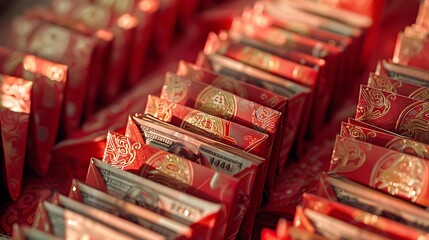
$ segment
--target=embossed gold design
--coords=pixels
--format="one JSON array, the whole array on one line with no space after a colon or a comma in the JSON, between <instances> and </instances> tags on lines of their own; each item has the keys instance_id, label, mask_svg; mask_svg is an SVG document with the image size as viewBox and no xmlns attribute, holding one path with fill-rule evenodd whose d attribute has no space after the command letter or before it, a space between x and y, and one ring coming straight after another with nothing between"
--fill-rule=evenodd
<instances>
[{"instance_id":1,"label":"embossed gold design","mask_svg":"<svg viewBox=\"0 0 429 240\"><path fill-rule=\"evenodd\" d=\"M405 153L425 159L429 159L429 152L425 145L419 142L414 141L412 140L400 138L395 138L388 142L385 147L399 152Z\"/></svg>"},{"instance_id":2,"label":"embossed gold design","mask_svg":"<svg viewBox=\"0 0 429 240\"><path fill-rule=\"evenodd\" d=\"M261 106L253 112L252 117L252 125L256 127L259 131L264 132L264 133L269 132L273 133L276 126L276 121L277 123L280 116L280 113L270 108L269 108ZM253 102L252 105L256 105Z\"/></svg>"},{"instance_id":3,"label":"embossed gold design","mask_svg":"<svg viewBox=\"0 0 429 240\"><path fill-rule=\"evenodd\" d=\"M160 120L168 122L171 120L172 116L172 109L170 108L170 104L165 100L151 96L149 96L148 101L146 108L145 113L150 115Z\"/></svg>"},{"instance_id":4,"label":"embossed gold design","mask_svg":"<svg viewBox=\"0 0 429 240\"><path fill-rule=\"evenodd\" d=\"M223 140L231 143L232 144L236 144L235 139L228 135L227 130L228 129L222 119L195 110L190 112L185 116L181 125L182 128L190 131L196 133L200 134L204 136L211 137L219 141Z\"/></svg>"},{"instance_id":5,"label":"embossed gold design","mask_svg":"<svg viewBox=\"0 0 429 240\"><path fill-rule=\"evenodd\" d=\"M390 100L396 99L396 96L393 94L386 96L380 90L376 89L365 88L361 88L361 98L358 105L357 110L358 114L357 120L363 120L377 119L387 114L391 108L391 104Z\"/></svg>"},{"instance_id":6,"label":"embossed gold design","mask_svg":"<svg viewBox=\"0 0 429 240\"><path fill-rule=\"evenodd\" d=\"M225 119L229 120L234 118L236 114L236 104L235 97L230 93L226 91L210 86L208 86L199 93L196 99L195 108L203 112Z\"/></svg>"},{"instance_id":7,"label":"embossed gold design","mask_svg":"<svg viewBox=\"0 0 429 240\"><path fill-rule=\"evenodd\" d=\"M46 76L51 80L58 82L63 82L66 78L66 72L61 68L54 65L51 65L47 67L47 69Z\"/></svg>"},{"instance_id":8,"label":"embossed gold design","mask_svg":"<svg viewBox=\"0 0 429 240\"><path fill-rule=\"evenodd\" d=\"M395 81L394 83L388 79L387 79L384 77L373 74L372 73L368 81L368 86L374 88L384 91L385 91L397 94L397 89L401 87L402 87L402 82L398 81Z\"/></svg>"},{"instance_id":9,"label":"embossed gold design","mask_svg":"<svg viewBox=\"0 0 429 240\"><path fill-rule=\"evenodd\" d=\"M385 190L392 195L396 195L408 198L415 202L419 197L423 189L423 185L426 181L426 177L427 173L422 163L418 158L405 154L394 152L390 152L382 157L380 159L374 167L371 173L370 185L378 189Z\"/></svg>"},{"instance_id":10,"label":"embossed gold design","mask_svg":"<svg viewBox=\"0 0 429 240\"><path fill-rule=\"evenodd\" d=\"M45 58L57 60L63 57L69 45L70 37L71 32L65 29L55 26L47 26L37 30L29 44L28 48L30 52ZM86 47L84 51L89 51ZM80 60L82 58L76 58Z\"/></svg>"},{"instance_id":11,"label":"embossed gold design","mask_svg":"<svg viewBox=\"0 0 429 240\"><path fill-rule=\"evenodd\" d=\"M355 140L349 140L341 138L338 138L335 146L331 162L330 171L335 172L348 172L353 171L361 167L364 163L366 159L366 155L365 154Z\"/></svg>"},{"instance_id":12,"label":"embossed gold design","mask_svg":"<svg viewBox=\"0 0 429 240\"><path fill-rule=\"evenodd\" d=\"M160 151L156 153L149 158L146 163L149 168L146 173L142 173L142 175L151 180L164 185L171 187L180 191L185 191L192 185L193 181L193 172L192 165L185 160L175 155Z\"/></svg>"},{"instance_id":13,"label":"embossed gold design","mask_svg":"<svg viewBox=\"0 0 429 240\"><path fill-rule=\"evenodd\" d=\"M367 133L363 132L365 131L360 127L351 125L342 124L341 127L341 136L352 138L357 140L367 142L371 142L370 140L376 137L377 135L375 132L371 131Z\"/></svg>"},{"instance_id":14,"label":"embossed gold design","mask_svg":"<svg viewBox=\"0 0 429 240\"><path fill-rule=\"evenodd\" d=\"M269 71L275 71L279 69L280 63L278 59L274 56L270 54L266 53L254 48L249 47L245 46L241 51L238 56L238 59L243 62Z\"/></svg>"},{"instance_id":15,"label":"embossed gold design","mask_svg":"<svg viewBox=\"0 0 429 240\"><path fill-rule=\"evenodd\" d=\"M422 101L429 101L429 89L424 87L420 88L409 95L410 98Z\"/></svg>"},{"instance_id":16,"label":"embossed gold design","mask_svg":"<svg viewBox=\"0 0 429 240\"><path fill-rule=\"evenodd\" d=\"M212 85L219 88L246 99L248 98L248 94L246 88L242 86L241 82L231 78L227 77L220 76L213 80L211 84Z\"/></svg>"},{"instance_id":17,"label":"embossed gold design","mask_svg":"<svg viewBox=\"0 0 429 240\"><path fill-rule=\"evenodd\" d=\"M265 93L264 93L260 95L261 100L263 100L266 106L273 108L274 107L280 102L280 100L277 96L273 96L269 98Z\"/></svg>"},{"instance_id":18,"label":"embossed gold design","mask_svg":"<svg viewBox=\"0 0 429 240\"><path fill-rule=\"evenodd\" d=\"M30 100L30 96L33 84L32 82L10 76L0 75L0 83L1 87L0 96L0 100L1 108L6 108L12 111L26 113L30 113L30 108L31 104Z\"/></svg>"},{"instance_id":19,"label":"embossed gold design","mask_svg":"<svg viewBox=\"0 0 429 240\"><path fill-rule=\"evenodd\" d=\"M173 103L180 103L188 94L188 88L191 84L191 81L187 79L179 77L173 74L167 73L166 78L165 84L164 84L162 89L161 98Z\"/></svg>"},{"instance_id":20,"label":"embossed gold design","mask_svg":"<svg viewBox=\"0 0 429 240\"><path fill-rule=\"evenodd\" d=\"M137 142L131 144L131 143L128 137L109 134L106 145L105 154L105 159L107 159L109 164L117 168L122 169L126 168L126 167L131 165L135 160L137 156L137 150L142 148L141 143Z\"/></svg>"},{"instance_id":21,"label":"embossed gold design","mask_svg":"<svg viewBox=\"0 0 429 240\"><path fill-rule=\"evenodd\" d=\"M411 137L425 143L429 143L429 103L425 102L418 102L411 105L404 109L397 121L396 126L396 132L404 136Z\"/></svg>"}]
</instances>

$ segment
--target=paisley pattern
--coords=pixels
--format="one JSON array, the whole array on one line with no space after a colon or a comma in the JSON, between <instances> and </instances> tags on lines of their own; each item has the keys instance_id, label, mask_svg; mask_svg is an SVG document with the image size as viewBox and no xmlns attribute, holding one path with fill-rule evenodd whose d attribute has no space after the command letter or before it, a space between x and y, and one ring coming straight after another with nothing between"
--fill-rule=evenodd
<instances>
[{"instance_id":1,"label":"paisley pattern","mask_svg":"<svg viewBox=\"0 0 429 240\"><path fill-rule=\"evenodd\" d=\"M371 131L367 133L364 132L362 128L357 126L341 124L341 136L347 137L361 141L367 142L371 142L370 140L376 137L377 135L376 133Z\"/></svg>"},{"instance_id":2,"label":"paisley pattern","mask_svg":"<svg viewBox=\"0 0 429 240\"><path fill-rule=\"evenodd\" d=\"M358 107L357 108L357 120L361 120L361 121L377 119L382 117L388 113L391 107L391 103L390 100L396 99L396 95L390 94L387 96L384 95L383 92L377 89L367 88L361 88L361 95Z\"/></svg>"},{"instance_id":3,"label":"paisley pattern","mask_svg":"<svg viewBox=\"0 0 429 240\"><path fill-rule=\"evenodd\" d=\"M260 106L253 112L252 117L252 124L260 131L266 133L266 132L273 133L274 133L277 126L276 124L277 122L278 124L281 113L277 111L267 107ZM255 106L257 104L252 103L252 106Z\"/></svg>"},{"instance_id":4,"label":"paisley pattern","mask_svg":"<svg viewBox=\"0 0 429 240\"><path fill-rule=\"evenodd\" d=\"M347 172L354 171L359 168L365 163L366 157L365 153L359 146L355 140L349 140L342 138L337 138L337 142L336 142L331 162L330 172ZM372 145L368 145L368 149L369 147Z\"/></svg>"},{"instance_id":5,"label":"paisley pattern","mask_svg":"<svg viewBox=\"0 0 429 240\"><path fill-rule=\"evenodd\" d=\"M107 143L105 151L105 156L103 157L103 161L107 162L111 165L115 167L120 169L124 169L132 164L135 160L137 156L137 150L141 149L142 145L138 142L131 143L127 137L109 133L107 139Z\"/></svg>"},{"instance_id":6,"label":"paisley pattern","mask_svg":"<svg viewBox=\"0 0 429 240\"><path fill-rule=\"evenodd\" d=\"M386 77L375 75L376 74L371 74L367 85L370 87L375 88L380 90L397 94L399 88L402 87L402 82L398 81L392 82L385 78Z\"/></svg>"}]
</instances>

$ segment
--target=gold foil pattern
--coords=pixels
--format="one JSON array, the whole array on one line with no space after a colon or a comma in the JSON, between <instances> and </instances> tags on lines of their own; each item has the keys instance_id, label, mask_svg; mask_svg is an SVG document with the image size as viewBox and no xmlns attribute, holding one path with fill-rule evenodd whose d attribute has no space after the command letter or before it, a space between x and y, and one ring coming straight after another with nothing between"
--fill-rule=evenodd
<instances>
[{"instance_id":1,"label":"gold foil pattern","mask_svg":"<svg viewBox=\"0 0 429 240\"><path fill-rule=\"evenodd\" d=\"M204 136L211 137L219 141L226 140L232 144L236 144L235 140L227 134L227 126L225 126L223 121L219 118L195 110L189 112L184 118L180 128L182 128L189 131L200 134Z\"/></svg>"},{"instance_id":2,"label":"gold foil pattern","mask_svg":"<svg viewBox=\"0 0 429 240\"><path fill-rule=\"evenodd\" d=\"M266 133L267 132L274 132L274 130L276 126L276 124L275 124L279 117L280 113L270 108L262 106L261 106L253 112L252 117L252 125L256 127L259 131ZM254 105L256 104L252 103L250 104Z\"/></svg>"},{"instance_id":3,"label":"gold foil pattern","mask_svg":"<svg viewBox=\"0 0 429 240\"><path fill-rule=\"evenodd\" d=\"M151 180L164 185L171 187L180 191L186 191L188 187L192 185L193 181L193 170L192 165L185 160L175 155L160 151L151 156L146 162L149 168L149 169L143 171L147 171L141 174Z\"/></svg>"},{"instance_id":4,"label":"gold foil pattern","mask_svg":"<svg viewBox=\"0 0 429 240\"><path fill-rule=\"evenodd\" d=\"M366 155L359 146L354 140L350 141L342 139L337 139L331 162L331 172L346 172L353 171L361 167L364 163L366 159Z\"/></svg>"},{"instance_id":5,"label":"gold foil pattern","mask_svg":"<svg viewBox=\"0 0 429 240\"><path fill-rule=\"evenodd\" d=\"M118 135L108 134L107 144L105 150L105 159L108 159L108 163L113 166L122 170L128 166L130 166L135 160L137 156L137 150L141 149L142 146L140 142L131 143L128 137Z\"/></svg>"},{"instance_id":6,"label":"gold foil pattern","mask_svg":"<svg viewBox=\"0 0 429 240\"><path fill-rule=\"evenodd\" d=\"M405 136L414 138L425 143L429 143L429 102L417 102L409 106L403 110L400 116L397 121L395 129L399 134Z\"/></svg>"},{"instance_id":7,"label":"gold foil pattern","mask_svg":"<svg viewBox=\"0 0 429 240\"><path fill-rule=\"evenodd\" d=\"M356 120L362 120L377 119L387 114L391 108L391 104L390 100L393 100L397 97L393 94L391 94L386 97L383 92L377 89L367 88L361 88L361 99L358 106L357 111L361 114Z\"/></svg>"},{"instance_id":8,"label":"gold foil pattern","mask_svg":"<svg viewBox=\"0 0 429 240\"><path fill-rule=\"evenodd\" d=\"M397 89L401 87L402 87L402 82L398 81L397 81L394 83L383 77L377 75L371 74L370 78L368 82L368 86L371 87L384 91L393 93L397 94Z\"/></svg>"},{"instance_id":9,"label":"gold foil pattern","mask_svg":"<svg viewBox=\"0 0 429 240\"><path fill-rule=\"evenodd\" d=\"M421 143L412 140L401 138L394 138L386 144L386 148L394 150L400 152L405 153L425 159L429 159L429 152L425 145Z\"/></svg>"},{"instance_id":10,"label":"gold foil pattern","mask_svg":"<svg viewBox=\"0 0 429 240\"><path fill-rule=\"evenodd\" d=\"M373 169L371 174L370 185L378 189L385 190L390 194L406 197L410 199L414 202L416 201L422 192L425 179L427 174L422 163L418 158L404 154L395 152L389 152L379 160Z\"/></svg>"},{"instance_id":11,"label":"gold foil pattern","mask_svg":"<svg viewBox=\"0 0 429 240\"><path fill-rule=\"evenodd\" d=\"M245 46L241 51L238 56L239 60L245 63L247 63L251 65L256 66L265 70L272 71L276 71L278 70L280 66L280 62L275 57L270 54L266 53L254 48L249 47Z\"/></svg>"},{"instance_id":12,"label":"gold foil pattern","mask_svg":"<svg viewBox=\"0 0 429 240\"><path fill-rule=\"evenodd\" d=\"M171 120L172 116L172 111L170 107L170 104L166 101L155 97L149 96L145 112L150 115L160 120L165 121L167 122Z\"/></svg>"},{"instance_id":13,"label":"gold foil pattern","mask_svg":"<svg viewBox=\"0 0 429 240\"><path fill-rule=\"evenodd\" d=\"M191 84L191 81L187 79L176 76L173 74L167 73L166 78L165 84L163 85L163 89L161 97L163 99L165 99L170 102L176 103L180 103L188 94L188 88Z\"/></svg>"},{"instance_id":14,"label":"gold foil pattern","mask_svg":"<svg viewBox=\"0 0 429 240\"><path fill-rule=\"evenodd\" d=\"M208 86L199 93L196 99L195 108L206 113L229 120L233 119L235 117L237 109L237 105L235 97L229 92L210 86Z\"/></svg>"}]
</instances>

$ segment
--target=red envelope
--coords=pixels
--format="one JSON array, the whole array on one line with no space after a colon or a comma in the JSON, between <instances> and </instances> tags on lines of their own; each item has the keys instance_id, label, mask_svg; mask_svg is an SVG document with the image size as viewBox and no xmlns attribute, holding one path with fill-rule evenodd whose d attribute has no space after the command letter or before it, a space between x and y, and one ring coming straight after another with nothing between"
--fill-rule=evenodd
<instances>
[{"instance_id":1,"label":"red envelope","mask_svg":"<svg viewBox=\"0 0 429 240\"><path fill-rule=\"evenodd\" d=\"M341 130L340 135L344 137L352 138L356 140L365 142L389 149L404 153L415 156L421 158L429 160L429 145L419 142L415 141L411 139L393 135L388 133L366 128L343 122L341 125Z\"/></svg>"},{"instance_id":2,"label":"red envelope","mask_svg":"<svg viewBox=\"0 0 429 240\"><path fill-rule=\"evenodd\" d=\"M93 56L95 45L95 40L91 38L59 26L40 20L28 17L19 17L14 20L14 32L11 34L14 46L19 50L40 56L50 60L68 65L68 69L67 84L65 94L65 106L62 113L62 129L61 133L66 136L80 128L83 118L88 90L88 85L91 80L92 72L96 68L98 63L94 62Z\"/></svg>"},{"instance_id":3,"label":"red envelope","mask_svg":"<svg viewBox=\"0 0 429 240\"><path fill-rule=\"evenodd\" d=\"M27 164L39 175L43 175L47 174L50 166L52 155L52 150L58 136L58 131L62 109L66 82L68 73L68 67L64 65L47 61L32 55L28 55L18 52L0 48L0 72L33 81L32 103L32 107L29 126L29 141L30 143L27 147Z\"/></svg>"},{"instance_id":4,"label":"red envelope","mask_svg":"<svg viewBox=\"0 0 429 240\"><path fill-rule=\"evenodd\" d=\"M222 209L222 219L229 215L226 211L231 211L236 203L238 183L238 180L234 178L211 169L161 150L157 149L112 132L109 132L106 145L105 153L103 157L103 161L115 167L135 174L164 185L213 202L224 204L225 209ZM213 237L217 239L223 237L225 233L225 228L222 228L222 220L216 223Z\"/></svg>"},{"instance_id":5,"label":"red envelope","mask_svg":"<svg viewBox=\"0 0 429 240\"><path fill-rule=\"evenodd\" d=\"M288 118L288 114L287 110L288 106L288 98L267 90L227 76L217 74L208 70L182 60L179 63L177 71L177 76L183 76L192 80L197 80L214 86L232 93L243 98L245 98L251 101L276 110L282 113L282 119L277 131L281 133L281 140L275 142L275 144L280 144L282 149L289 147L287 142L283 141L283 137L286 133L284 129L287 124ZM277 163L277 173L282 171L284 169L287 158L286 156L279 156Z\"/></svg>"},{"instance_id":6,"label":"red envelope","mask_svg":"<svg viewBox=\"0 0 429 240\"><path fill-rule=\"evenodd\" d=\"M162 121L167 122L192 132L197 133L223 143L228 144L266 159L268 157L268 148L267 143L268 135L232 122L202 112L182 105L170 103L167 101L149 94L145 112L145 113Z\"/></svg>"},{"instance_id":7,"label":"red envelope","mask_svg":"<svg viewBox=\"0 0 429 240\"><path fill-rule=\"evenodd\" d=\"M428 181L429 162L424 159L376 146L371 144L340 136L337 136L337 139L332 157L330 168L330 172L339 174L352 180L390 194L397 197L425 206L429 206L429 195L427 189Z\"/></svg>"},{"instance_id":8,"label":"red envelope","mask_svg":"<svg viewBox=\"0 0 429 240\"><path fill-rule=\"evenodd\" d=\"M235 238L242 222L245 213L256 210L255 206L256 200L261 196L262 190L262 185L254 185L254 182L263 182L260 172L260 165L264 160L256 156L204 137L164 123L153 119L130 117L127 126L126 135L130 138L154 147L176 154L181 157L184 157L200 164L234 177L239 180L237 207L232 210L227 221L223 222L227 225L226 235L229 238ZM249 208L251 199L253 202L253 209Z\"/></svg>"},{"instance_id":9,"label":"red envelope","mask_svg":"<svg viewBox=\"0 0 429 240\"><path fill-rule=\"evenodd\" d=\"M279 157L279 149L280 145L274 143L280 142L282 138L281 131L278 131L282 113L270 108L237 96L229 92L202 82L188 79L168 72L165 79L164 85L161 92L161 98L166 100L171 103L181 104L224 119L241 125L247 127L252 128L268 135L267 143L269 147L267 155L267 161L262 166L262 182L264 180L267 192L271 192L274 184L274 178L275 174L266 181L266 172L276 172L277 160Z\"/></svg>"},{"instance_id":10,"label":"red envelope","mask_svg":"<svg viewBox=\"0 0 429 240\"><path fill-rule=\"evenodd\" d=\"M321 42L272 26L262 26L252 22L236 18L233 23L229 33L229 37L240 44L249 45L263 50L294 62L318 70L318 77L315 88L315 95L310 114L309 132L307 134L311 136L317 135L319 129L324 122L330 99L333 94L332 89L334 85L335 78L341 75L332 67L336 66L334 59L339 57L339 48L331 46ZM255 18L254 22L257 22Z\"/></svg>"},{"instance_id":11,"label":"red envelope","mask_svg":"<svg viewBox=\"0 0 429 240\"><path fill-rule=\"evenodd\" d=\"M312 233L316 233L328 239L370 239L385 240L386 238L377 234L355 226L350 223L342 221L337 219L317 212L311 209L298 206L296 209L295 216L293 222L293 226L299 229Z\"/></svg>"},{"instance_id":12,"label":"red envelope","mask_svg":"<svg viewBox=\"0 0 429 240\"><path fill-rule=\"evenodd\" d=\"M397 64L405 65L423 69L429 70L429 64L427 63L429 59L429 53L428 55L429 47L429 40L422 36L413 35L402 32L400 32L397 37L395 49L392 61Z\"/></svg>"},{"instance_id":13,"label":"red envelope","mask_svg":"<svg viewBox=\"0 0 429 240\"><path fill-rule=\"evenodd\" d=\"M320 183L318 195L337 202L378 215L427 232L429 228L429 213L422 208L414 204L392 196L363 185L356 183L336 174L328 174L324 173L320 179Z\"/></svg>"},{"instance_id":14,"label":"red envelope","mask_svg":"<svg viewBox=\"0 0 429 240\"><path fill-rule=\"evenodd\" d=\"M396 64L388 60L383 60L378 62L375 74L382 76L386 76L392 78L412 84L424 87L429 87L429 71L422 69L416 68L409 66L405 66L400 64Z\"/></svg>"},{"instance_id":15,"label":"red envelope","mask_svg":"<svg viewBox=\"0 0 429 240\"><path fill-rule=\"evenodd\" d=\"M18 78L0 74L0 95L1 99L0 116L2 157L1 158L1 174L4 192L14 201L18 199L21 191L23 172L26 153L29 119L30 117L32 82Z\"/></svg>"},{"instance_id":16,"label":"red envelope","mask_svg":"<svg viewBox=\"0 0 429 240\"><path fill-rule=\"evenodd\" d=\"M137 20L137 24L134 35L134 39L129 46L133 54L130 55L129 63L126 70L127 74L125 79L127 88L135 86L141 79L144 73L148 70L147 61L150 56L148 52L149 48L153 48L154 28L156 18L156 14L159 10L161 3L159 0L131 0L127 1L119 0L106 1L102 0L80 0L81 2L94 3L109 9L114 12L125 16L135 17ZM128 20L122 22L127 25ZM125 17L124 20L125 20L129 17Z\"/></svg>"},{"instance_id":17,"label":"red envelope","mask_svg":"<svg viewBox=\"0 0 429 240\"><path fill-rule=\"evenodd\" d=\"M320 213L352 224L360 228L368 230L391 239L415 239L428 237L426 232L407 226L395 221L379 216L336 202L331 201L311 194L304 193L303 198L303 207L308 208Z\"/></svg>"},{"instance_id":18,"label":"red envelope","mask_svg":"<svg viewBox=\"0 0 429 240\"><path fill-rule=\"evenodd\" d=\"M392 78L385 76L379 76L371 72L368 81L367 86L370 87L397 94L410 98L417 100L424 101L429 101L429 88L427 87L420 86L405 82Z\"/></svg>"},{"instance_id":19,"label":"red envelope","mask_svg":"<svg viewBox=\"0 0 429 240\"><path fill-rule=\"evenodd\" d=\"M368 87L362 85L355 118L360 121L368 123L407 137L412 138L425 143L429 143L429 126L427 112L429 108L429 103L416 100L395 94Z\"/></svg>"},{"instance_id":20,"label":"red envelope","mask_svg":"<svg viewBox=\"0 0 429 240\"><path fill-rule=\"evenodd\" d=\"M86 179L86 184L74 181L76 188L71 187L70 196L74 199L81 199L82 195L89 194L97 194L101 199L105 196L99 192L97 193L96 189L120 199L116 204L121 204L122 201L126 201L125 205L127 209L131 208L130 212L138 215L137 212L131 209L135 208L142 207L162 215L187 226L191 226L193 234L203 237L209 238L212 234L215 224L216 219L221 218L220 212L222 205L206 201L149 180L128 172L120 170L108 164L93 158L90 162ZM128 203L133 205L131 207Z\"/></svg>"},{"instance_id":21,"label":"red envelope","mask_svg":"<svg viewBox=\"0 0 429 240\"><path fill-rule=\"evenodd\" d=\"M313 99L319 75L318 71L309 67L301 65L261 50L255 48L234 43L229 40L226 32L222 32L218 35L211 33L209 35L203 52L208 55L218 54L261 70L295 82L311 89L312 91L309 95L307 104L305 108L303 118L298 129L297 142L297 151L302 154L303 148L303 143L308 126L309 116L312 107Z\"/></svg>"},{"instance_id":22,"label":"red envelope","mask_svg":"<svg viewBox=\"0 0 429 240\"><path fill-rule=\"evenodd\" d=\"M200 54L197 61L197 65L234 78L238 80L243 81L262 88L285 97L289 99L287 112L288 114L288 120L286 125L284 128L283 141L282 145L287 147L282 148L280 154L280 159L287 159L298 134L299 127L302 121L305 109L305 105L308 100L307 98L310 92L310 89L283 78L278 77L269 73L247 65L221 55L215 54L206 55Z\"/></svg>"},{"instance_id":23,"label":"red envelope","mask_svg":"<svg viewBox=\"0 0 429 240\"><path fill-rule=\"evenodd\" d=\"M98 4L89 3L71 4L69 9L62 8L69 0L53 0L51 9L57 14L69 19L69 21L75 21L88 27L91 32L100 35L102 31L112 34L113 40L111 48L109 61L106 66L108 66L103 79L98 87L102 94L104 102L109 103L121 93L121 88L125 85L124 80L126 76L127 67L134 52L132 45L136 36L138 21L137 17L129 13L124 13L113 8L104 7Z\"/></svg>"}]
</instances>

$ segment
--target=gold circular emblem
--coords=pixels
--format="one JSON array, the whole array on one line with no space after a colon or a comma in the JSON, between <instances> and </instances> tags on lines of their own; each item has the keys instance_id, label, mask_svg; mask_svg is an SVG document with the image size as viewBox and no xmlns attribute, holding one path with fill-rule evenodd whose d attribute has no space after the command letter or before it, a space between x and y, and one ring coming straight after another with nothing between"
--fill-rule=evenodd
<instances>
[{"instance_id":1,"label":"gold circular emblem","mask_svg":"<svg viewBox=\"0 0 429 240\"><path fill-rule=\"evenodd\" d=\"M195 108L209 114L229 120L234 118L236 111L236 104L234 96L230 93L226 91L210 86L208 86L199 93L196 100Z\"/></svg>"},{"instance_id":2,"label":"gold circular emblem","mask_svg":"<svg viewBox=\"0 0 429 240\"><path fill-rule=\"evenodd\" d=\"M270 71L276 70L280 67L280 63L276 57L272 56L272 55L250 47L244 47L239 54L238 58L245 63Z\"/></svg>"},{"instance_id":3,"label":"gold circular emblem","mask_svg":"<svg viewBox=\"0 0 429 240\"><path fill-rule=\"evenodd\" d=\"M427 170L421 161L417 158L409 155L396 152L391 152L380 158L380 159L375 165L371 173L370 182L370 186L382 190L387 191L389 194L407 198L415 202L421 194L423 190L423 185L427 180Z\"/></svg>"},{"instance_id":4,"label":"gold circular emblem","mask_svg":"<svg viewBox=\"0 0 429 240\"><path fill-rule=\"evenodd\" d=\"M422 87L415 91L409 96L410 98L422 101L428 101L429 99L429 89L427 88Z\"/></svg>"},{"instance_id":5,"label":"gold circular emblem","mask_svg":"<svg viewBox=\"0 0 429 240\"><path fill-rule=\"evenodd\" d=\"M411 105L404 109L401 114L397 121L396 126L396 132L401 135L417 139L417 140L425 143L429 143L429 103L425 102L418 102Z\"/></svg>"},{"instance_id":6,"label":"gold circular emblem","mask_svg":"<svg viewBox=\"0 0 429 240\"><path fill-rule=\"evenodd\" d=\"M169 187L171 187L180 191L185 191L192 185L193 181L193 169L191 164L187 161L177 156L163 151L159 151L153 155L146 161L146 165L143 169L141 176L143 176L151 180Z\"/></svg>"},{"instance_id":7,"label":"gold circular emblem","mask_svg":"<svg viewBox=\"0 0 429 240\"><path fill-rule=\"evenodd\" d=\"M236 144L236 141L226 133L226 128L222 119L217 117L194 110L190 112L185 116L181 125L181 128L188 130L192 132L200 134L204 136L212 138L218 141L224 142L226 141L232 144Z\"/></svg>"}]
</instances>

